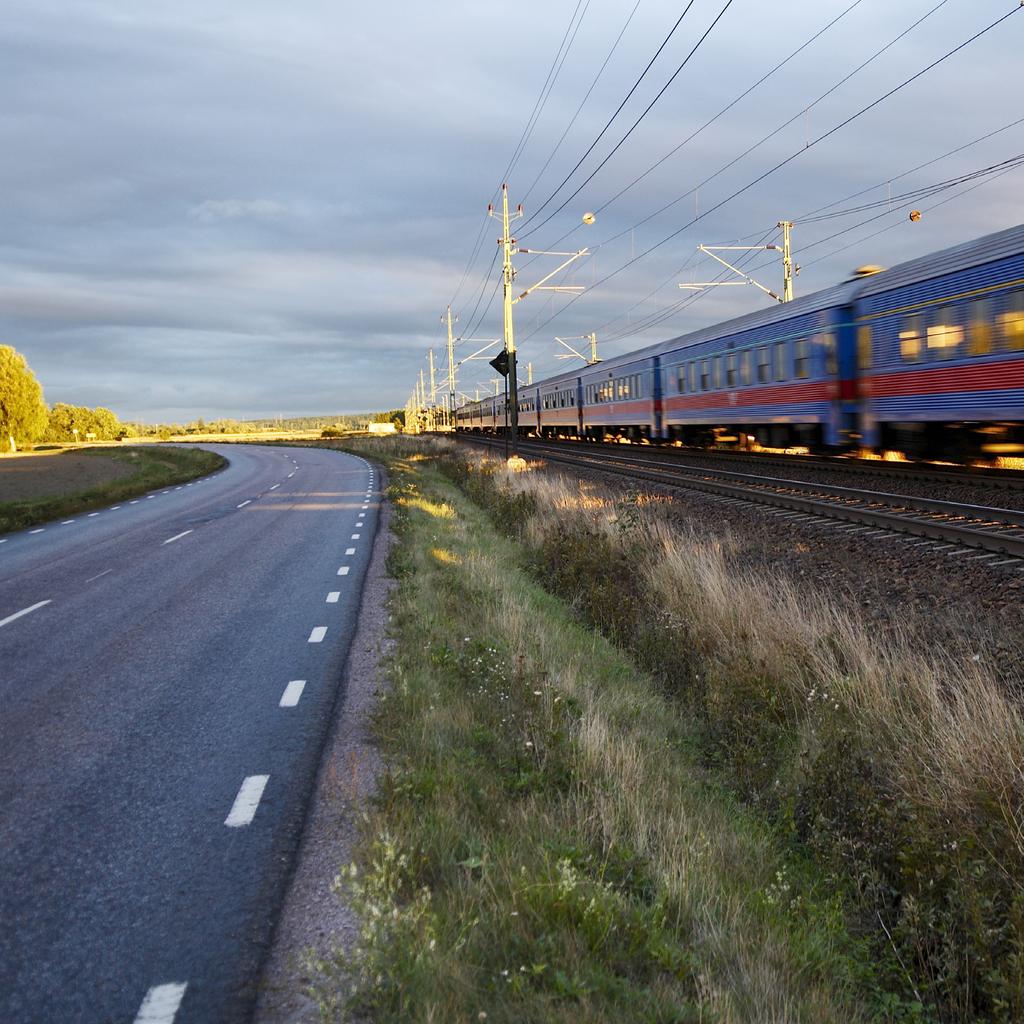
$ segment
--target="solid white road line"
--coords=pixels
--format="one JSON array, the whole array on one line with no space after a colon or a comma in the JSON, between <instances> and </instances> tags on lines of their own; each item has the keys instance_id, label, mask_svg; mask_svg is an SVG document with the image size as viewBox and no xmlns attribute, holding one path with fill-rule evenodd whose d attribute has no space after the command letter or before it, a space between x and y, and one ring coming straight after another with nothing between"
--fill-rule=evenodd
<instances>
[{"instance_id":1,"label":"solid white road line","mask_svg":"<svg viewBox=\"0 0 1024 1024\"><path fill-rule=\"evenodd\" d=\"M337 575L341 576L344 575L348 575L350 570L348 566L343 566L338 569Z\"/></svg>"},{"instance_id":2,"label":"solid white road line","mask_svg":"<svg viewBox=\"0 0 1024 1024\"><path fill-rule=\"evenodd\" d=\"M334 591L336 592L328 592L326 599L326 603L338 603L340 596L340 592Z\"/></svg>"},{"instance_id":3,"label":"solid white road line","mask_svg":"<svg viewBox=\"0 0 1024 1024\"><path fill-rule=\"evenodd\" d=\"M165 545L175 541L195 531L189 529L178 534L162 542L164 546Z\"/></svg>"},{"instance_id":4,"label":"solid white road line","mask_svg":"<svg viewBox=\"0 0 1024 1024\"><path fill-rule=\"evenodd\" d=\"M181 1003L188 983L168 983L150 988L145 997L135 1018L134 1024L172 1024Z\"/></svg>"},{"instance_id":5,"label":"solid white road line","mask_svg":"<svg viewBox=\"0 0 1024 1024\"><path fill-rule=\"evenodd\" d=\"M327 626L319 626L313 628L308 639L308 643L318 643L322 642L327 632Z\"/></svg>"},{"instance_id":6,"label":"solid white road line","mask_svg":"<svg viewBox=\"0 0 1024 1024\"><path fill-rule=\"evenodd\" d=\"M360 539L360 535L359 533L356 533L352 534L350 539L355 540L356 540Z\"/></svg>"},{"instance_id":7,"label":"solid white road line","mask_svg":"<svg viewBox=\"0 0 1024 1024\"><path fill-rule=\"evenodd\" d=\"M270 775L255 775L248 777L243 781L229 814L224 823L227 827L241 827L249 825L253 819Z\"/></svg>"},{"instance_id":8,"label":"solid white road line","mask_svg":"<svg viewBox=\"0 0 1024 1024\"><path fill-rule=\"evenodd\" d=\"M39 528L28 531L31 534L37 534L43 532L44 532L44 528Z\"/></svg>"},{"instance_id":9,"label":"solid white road line","mask_svg":"<svg viewBox=\"0 0 1024 1024\"><path fill-rule=\"evenodd\" d=\"M112 568L108 568L108 569L89 578L84 582L91 582L104 576L112 572L113 570Z\"/></svg>"},{"instance_id":10,"label":"solid white road line","mask_svg":"<svg viewBox=\"0 0 1024 1024\"><path fill-rule=\"evenodd\" d=\"M353 547L348 547L350 548L346 548L345 553L347 555L353 555L356 553L356 549Z\"/></svg>"},{"instance_id":11,"label":"solid white road line","mask_svg":"<svg viewBox=\"0 0 1024 1024\"><path fill-rule=\"evenodd\" d=\"M299 701L306 684L306 680L293 680L288 683L279 703L279 707L293 707L297 705Z\"/></svg>"},{"instance_id":12,"label":"solid white road line","mask_svg":"<svg viewBox=\"0 0 1024 1024\"><path fill-rule=\"evenodd\" d=\"M248 499L237 505L236 504L236 508L242 508L251 503L251 499Z\"/></svg>"},{"instance_id":13,"label":"solid white road line","mask_svg":"<svg viewBox=\"0 0 1024 1024\"><path fill-rule=\"evenodd\" d=\"M48 599L37 603L0 620L0 628L34 611L51 603L51 600Z\"/></svg>"}]
</instances>

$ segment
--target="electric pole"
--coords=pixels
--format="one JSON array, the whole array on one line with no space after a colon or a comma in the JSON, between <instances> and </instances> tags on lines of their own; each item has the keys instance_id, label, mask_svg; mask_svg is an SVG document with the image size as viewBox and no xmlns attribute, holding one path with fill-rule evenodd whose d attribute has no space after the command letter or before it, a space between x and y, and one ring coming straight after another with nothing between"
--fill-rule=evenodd
<instances>
[{"instance_id":1,"label":"electric pole","mask_svg":"<svg viewBox=\"0 0 1024 1024\"><path fill-rule=\"evenodd\" d=\"M448 379L448 388L449 394L448 401L449 415L454 418L456 402L456 387L453 332L452 328L453 320L451 307L449 304L446 315L447 325ZM456 315L455 320L459 320Z\"/></svg>"},{"instance_id":2,"label":"electric pole","mask_svg":"<svg viewBox=\"0 0 1024 1024\"><path fill-rule=\"evenodd\" d=\"M590 364L593 365L600 361L597 352L597 337L596 332L592 332L589 336L591 347Z\"/></svg>"},{"instance_id":3,"label":"electric pole","mask_svg":"<svg viewBox=\"0 0 1024 1024\"><path fill-rule=\"evenodd\" d=\"M504 349L508 361L507 378L509 382L509 400L511 407L511 458L518 458L518 416L516 354L514 335L512 309L513 301L512 288L515 277L515 272L512 262L512 247L516 241L511 237L510 222L523 216L521 204L511 218L509 213L508 186L506 182L502 187L502 237L498 240L503 250L503 331ZM493 207L489 206L489 215L495 216Z\"/></svg>"},{"instance_id":4,"label":"electric pole","mask_svg":"<svg viewBox=\"0 0 1024 1024\"><path fill-rule=\"evenodd\" d=\"M527 367L527 384L532 386L533 380L532 362L528 362Z\"/></svg>"},{"instance_id":5,"label":"electric pole","mask_svg":"<svg viewBox=\"0 0 1024 1024\"><path fill-rule=\"evenodd\" d=\"M793 221L783 220L778 222L777 226L783 230L783 256L784 286L782 302L790 302L793 298L793 269L791 247L791 230L793 226Z\"/></svg>"}]
</instances>

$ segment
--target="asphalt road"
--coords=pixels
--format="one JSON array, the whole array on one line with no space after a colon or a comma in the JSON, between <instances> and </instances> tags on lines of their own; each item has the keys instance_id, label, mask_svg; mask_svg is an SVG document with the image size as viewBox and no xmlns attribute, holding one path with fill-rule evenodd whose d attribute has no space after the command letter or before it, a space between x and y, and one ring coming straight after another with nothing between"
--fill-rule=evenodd
<instances>
[{"instance_id":1,"label":"asphalt road","mask_svg":"<svg viewBox=\"0 0 1024 1024\"><path fill-rule=\"evenodd\" d=\"M377 520L378 482L374 469L357 457L320 449L208 445L230 459L229 467L208 478L37 530L7 535L0 544L0 1021L11 1024L235 1022L249 1019L258 976L288 875L354 627Z\"/></svg>"}]
</instances>

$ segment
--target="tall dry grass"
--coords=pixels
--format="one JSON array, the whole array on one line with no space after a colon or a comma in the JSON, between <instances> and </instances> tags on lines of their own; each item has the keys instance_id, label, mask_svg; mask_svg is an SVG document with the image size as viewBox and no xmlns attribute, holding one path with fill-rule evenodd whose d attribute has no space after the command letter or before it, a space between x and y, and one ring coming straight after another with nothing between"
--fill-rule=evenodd
<instances>
[{"instance_id":1,"label":"tall dry grass","mask_svg":"<svg viewBox=\"0 0 1024 1024\"><path fill-rule=\"evenodd\" d=\"M721 767L745 800L762 806L858 901L861 928L899 958L907 988L921 997L940 1021L1024 1021L1024 716L984 664L941 649L920 650L898 635L878 636L855 608L787 579L743 571L732 564L725 546L669 520L661 503L560 476L508 472L500 462L451 452L449 470L504 528L521 538L538 577L577 606L582 616L639 657L703 722L704 756Z\"/></svg>"}]
</instances>

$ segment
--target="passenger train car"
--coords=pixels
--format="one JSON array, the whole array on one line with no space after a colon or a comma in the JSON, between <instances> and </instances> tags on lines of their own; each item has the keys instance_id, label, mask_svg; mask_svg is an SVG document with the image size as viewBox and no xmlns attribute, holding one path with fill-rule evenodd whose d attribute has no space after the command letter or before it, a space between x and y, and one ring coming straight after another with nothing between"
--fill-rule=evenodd
<instances>
[{"instance_id":1,"label":"passenger train car","mask_svg":"<svg viewBox=\"0 0 1024 1024\"><path fill-rule=\"evenodd\" d=\"M818 452L857 448L901 450L908 456L955 459L1024 452L1024 226L1019 226L838 286L519 389L519 426L523 434L594 439L619 438L699 444L803 446ZM459 431L496 432L504 427L504 400L492 398L462 406L456 413Z\"/></svg>"}]
</instances>

